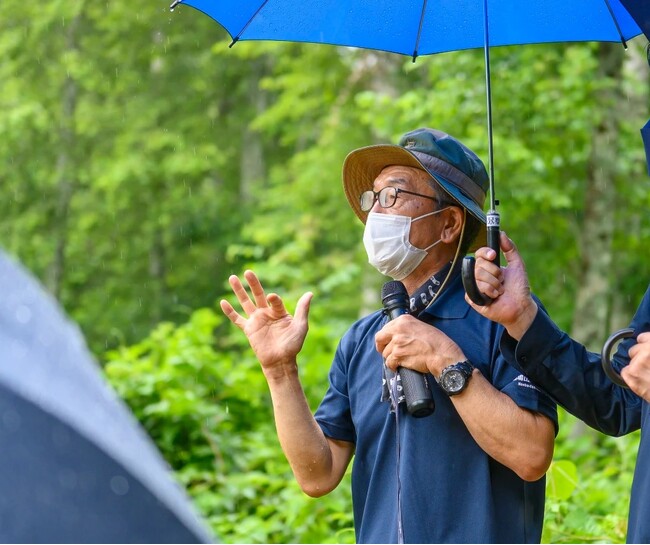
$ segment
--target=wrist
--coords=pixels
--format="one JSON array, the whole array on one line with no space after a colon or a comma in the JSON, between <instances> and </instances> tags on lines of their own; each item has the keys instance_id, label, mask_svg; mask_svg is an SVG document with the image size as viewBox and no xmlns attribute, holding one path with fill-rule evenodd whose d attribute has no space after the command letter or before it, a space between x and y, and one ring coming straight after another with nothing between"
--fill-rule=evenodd
<instances>
[{"instance_id":1,"label":"wrist","mask_svg":"<svg viewBox=\"0 0 650 545\"><path fill-rule=\"evenodd\" d=\"M528 301L524 306L523 310L518 315L515 321L506 325L504 324L509 335L514 339L518 341L520 340L529 328L536 316L538 311L538 304L530 297Z\"/></svg>"},{"instance_id":2,"label":"wrist","mask_svg":"<svg viewBox=\"0 0 650 545\"><path fill-rule=\"evenodd\" d=\"M459 362L464 362L467 358L462 350L458 350L433 359L429 361L427 366L430 374L438 381L443 370L448 367Z\"/></svg>"},{"instance_id":3,"label":"wrist","mask_svg":"<svg viewBox=\"0 0 650 545\"><path fill-rule=\"evenodd\" d=\"M295 380L298 376L298 369L297 362L294 358L290 360L275 362L274 364L268 365L262 367L263 372L268 384L284 382L288 380Z\"/></svg>"}]
</instances>

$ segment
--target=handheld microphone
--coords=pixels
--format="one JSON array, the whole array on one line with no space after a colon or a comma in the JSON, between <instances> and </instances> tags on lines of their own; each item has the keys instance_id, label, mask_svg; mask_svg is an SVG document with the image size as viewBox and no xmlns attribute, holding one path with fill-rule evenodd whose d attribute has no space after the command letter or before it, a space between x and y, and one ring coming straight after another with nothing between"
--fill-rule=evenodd
<instances>
[{"instance_id":1,"label":"handheld microphone","mask_svg":"<svg viewBox=\"0 0 650 545\"><path fill-rule=\"evenodd\" d=\"M400 376L408 413L417 418L428 416L434 412L435 406L426 375L410 369L399 367L398 371ZM409 312L409 303L408 294L402 282L398 281L390 281L385 283L382 289L382 301L384 312L390 321Z\"/></svg>"}]
</instances>

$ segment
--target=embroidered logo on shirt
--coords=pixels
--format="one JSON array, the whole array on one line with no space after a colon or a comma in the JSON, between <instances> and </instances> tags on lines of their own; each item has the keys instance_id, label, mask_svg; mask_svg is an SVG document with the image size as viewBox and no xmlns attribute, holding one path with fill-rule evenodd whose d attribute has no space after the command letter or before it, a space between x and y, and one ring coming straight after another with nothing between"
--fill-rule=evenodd
<instances>
[{"instance_id":1,"label":"embroidered logo on shirt","mask_svg":"<svg viewBox=\"0 0 650 545\"><path fill-rule=\"evenodd\" d=\"M517 382L517 386L529 388L533 389L537 391L541 391L536 386L532 384L530 380L525 375L521 374L520 374L512 381Z\"/></svg>"}]
</instances>

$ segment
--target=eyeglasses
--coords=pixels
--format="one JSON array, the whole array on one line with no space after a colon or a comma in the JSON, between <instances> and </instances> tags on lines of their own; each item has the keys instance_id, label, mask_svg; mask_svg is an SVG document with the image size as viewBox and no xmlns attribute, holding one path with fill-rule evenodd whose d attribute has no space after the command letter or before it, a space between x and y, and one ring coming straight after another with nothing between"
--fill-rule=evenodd
<instances>
[{"instance_id":1,"label":"eyeglasses","mask_svg":"<svg viewBox=\"0 0 650 545\"><path fill-rule=\"evenodd\" d=\"M371 190L364 191L360 196L360 206L362 211L367 212L373 207L376 200L378 200L381 207L384 208L390 208L394 205L400 193L404 193L430 199L431 200L438 202L438 198L429 195L425 195L413 192L390 186L386 186L378 192Z\"/></svg>"}]
</instances>

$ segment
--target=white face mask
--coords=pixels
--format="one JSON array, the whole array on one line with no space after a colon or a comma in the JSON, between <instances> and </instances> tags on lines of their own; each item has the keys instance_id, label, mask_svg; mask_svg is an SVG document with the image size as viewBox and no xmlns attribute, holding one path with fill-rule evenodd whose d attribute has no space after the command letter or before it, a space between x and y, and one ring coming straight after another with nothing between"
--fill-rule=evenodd
<instances>
[{"instance_id":1,"label":"white face mask","mask_svg":"<svg viewBox=\"0 0 650 545\"><path fill-rule=\"evenodd\" d=\"M440 239L424 249L417 248L410 243L410 227L412 222L416 221L443 211L444 208L412 219L407 216L369 212L365 227L363 239L369 261L379 272L396 280L402 280L412 273L427 255L427 251L442 241Z\"/></svg>"}]
</instances>

